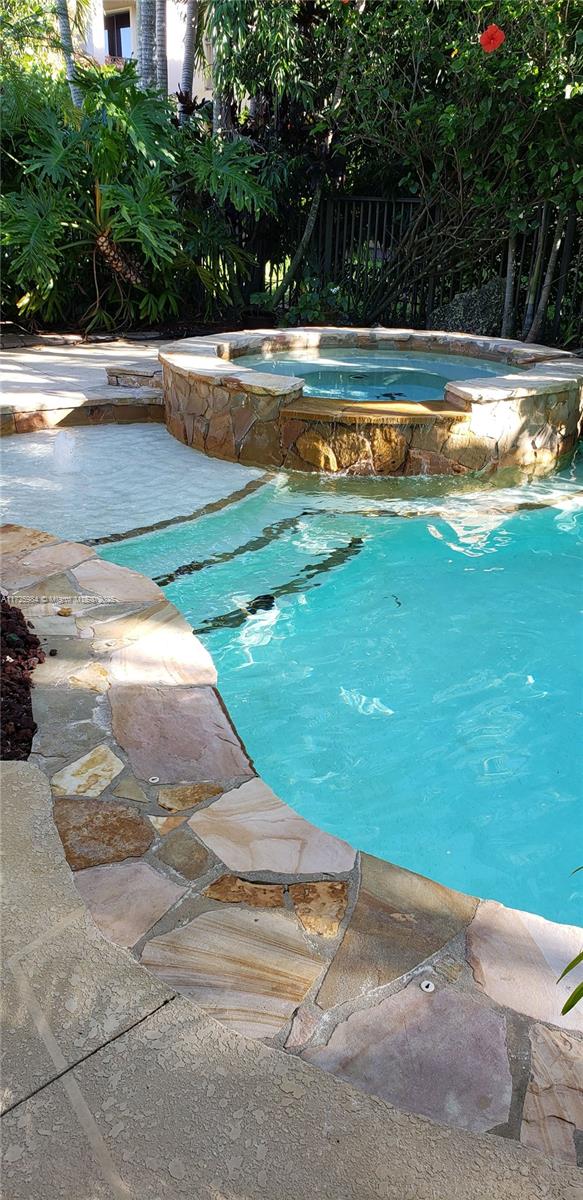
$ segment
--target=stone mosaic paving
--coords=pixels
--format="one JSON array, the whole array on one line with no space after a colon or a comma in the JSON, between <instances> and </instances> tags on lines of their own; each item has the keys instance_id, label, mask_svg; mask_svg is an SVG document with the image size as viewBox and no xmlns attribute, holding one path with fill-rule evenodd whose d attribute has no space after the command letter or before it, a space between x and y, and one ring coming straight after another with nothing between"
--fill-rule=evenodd
<instances>
[{"instance_id":1,"label":"stone mosaic paving","mask_svg":"<svg viewBox=\"0 0 583 1200\"><path fill-rule=\"evenodd\" d=\"M3 529L2 583L37 628L49 654L35 672L34 711L39 725L31 759L52 781L55 820L78 888L99 929L172 988L182 992L233 1030L271 1043L401 1108L462 1129L499 1134L574 1164L583 1131L583 1012L560 1016L564 993L555 983L562 966L581 949L582 931L455 893L432 881L357 852L296 815L258 779L219 696L209 657L153 583L126 569L101 561L86 547L12 525Z\"/></svg>"}]
</instances>

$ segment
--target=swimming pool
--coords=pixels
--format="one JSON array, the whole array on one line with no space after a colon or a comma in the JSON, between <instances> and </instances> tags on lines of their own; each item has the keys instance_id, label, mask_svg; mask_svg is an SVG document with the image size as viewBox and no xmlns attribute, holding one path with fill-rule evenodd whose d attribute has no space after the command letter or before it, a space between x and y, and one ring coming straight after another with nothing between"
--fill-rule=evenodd
<instances>
[{"instance_id":1,"label":"swimming pool","mask_svg":"<svg viewBox=\"0 0 583 1200\"><path fill-rule=\"evenodd\" d=\"M571 468L527 487L480 487L475 480L343 480L280 474L247 498L200 519L98 547L102 556L154 576L204 640L218 665L220 689L258 770L278 794L311 821L370 852L458 889L562 921L578 923L583 892L583 876L569 874L581 862L580 770L575 753L582 700L580 612L582 471Z\"/></svg>"},{"instance_id":2,"label":"swimming pool","mask_svg":"<svg viewBox=\"0 0 583 1200\"><path fill-rule=\"evenodd\" d=\"M304 395L360 401L385 401L389 402L412 401L422 403L442 399L447 382L488 378L517 372L519 368L487 359L467 357L463 355L397 351L376 352L354 347L313 348L236 357L235 364L285 376L300 376L305 380Z\"/></svg>"}]
</instances>

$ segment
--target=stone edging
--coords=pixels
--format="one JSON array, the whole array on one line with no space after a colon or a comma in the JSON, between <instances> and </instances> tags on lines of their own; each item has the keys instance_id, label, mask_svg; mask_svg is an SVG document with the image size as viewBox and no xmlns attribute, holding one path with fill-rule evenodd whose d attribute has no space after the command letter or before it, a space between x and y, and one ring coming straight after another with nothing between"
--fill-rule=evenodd
<instances>
[{"instance_id":1,"label":"stone edging","mask_svg":"<svg viewBox=\"0 0 583 1200\"><path fill-rule=\"evenodd\" d=\"M150 579L97 558L90 548L15 525L2 529L2 585L46 641L47 659L36 669L33 708L38 727L31 760L51 779L55 818L78 888L99 928L172 988L189 997L231 1029L270 1042L398 1106L479 1132L496 1132L574 1163L574 1128L579 1124L583 1015L577 1010L561 1018L560 1005L570 985L555 986L559 968L580 949L580 931L462 895L369 855L358 855L348 844L317 829L287 807L260 781L217 693L214 663L181 616Z\"/></svg>"},{"instance_id":2,"label":"stone edging","mask_svg":"<svg viewBox=\"0 0 583 1200\"><path fill-rule=\"evenodd\" d=\"M356 474L463 474L469 471L515 466L537 472L550 471L575 443L583 390L583 361L566 351L504 339L424 330L318 327L283 330L260 330L183 340L161 350L167 427L179 440L210 455L252 465ZM242 354L341 346L436 352L483 357L525 369L522 373L447 384L443 400L422 404L341 401L303 397L303 378L278 376L235 364Z\"/></svg>"},{"instance_id":3,"label":"stone edging","mask_svg":"<svg viewBox=\"0 0 583 1200\"><path fill-rule=\"evenodd\" d=\"M4 436L15 434L30 433L45 429L98 425L106 423L164 422L164 411L161 389L140 383L132 391L126 385L94 387L83 392L59 393L45 393L43 407L30 408L18 402L0 404L0 434Z\"/></svg>"}]
</instances>

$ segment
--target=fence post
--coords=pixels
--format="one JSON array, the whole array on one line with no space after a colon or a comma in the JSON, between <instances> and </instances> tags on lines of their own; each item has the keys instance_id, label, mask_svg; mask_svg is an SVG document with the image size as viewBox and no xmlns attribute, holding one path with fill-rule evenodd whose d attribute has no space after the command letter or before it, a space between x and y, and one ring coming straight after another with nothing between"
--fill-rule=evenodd
<instances>
[{"instance_id":1,"label":"fence post","mask_svg":"<svg viewBox=\"0 0 583 1200\"><path fill-rule=\"evenodd\" d=\"M333 221L333 200L327 197L323 215L324 224L323 237L324 247L322 270L323 280L327 280L330 276L332 257Z\"/></svg>"}]
</instances>

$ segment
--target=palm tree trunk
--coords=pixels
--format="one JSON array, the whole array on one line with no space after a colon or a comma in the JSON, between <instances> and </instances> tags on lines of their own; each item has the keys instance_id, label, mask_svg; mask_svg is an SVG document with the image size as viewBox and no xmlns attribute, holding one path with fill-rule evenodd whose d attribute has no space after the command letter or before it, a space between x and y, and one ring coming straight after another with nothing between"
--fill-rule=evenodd
<instances>
[{"instance_id":1,"label":"palm tree trunk","mask_svg":"<svg viewBox=\"0 0 583 1200\"><path fill-rule=\"evenodd\" d=\"M140 43L139 48L139 74L140 84L143 89L155 86L156 80L155 46L156 42L156 0L139 0Z\"/></svg>"},{"instance_id":2,"label":"palm tree trunk","mask_svg":"<svg viewBox=\"0 0 583 1200\"><path fill-rule=\"evenodd\" d=\"M501 337L511 337L513 332L514 318L513 300L514 296L515 265L516 247L516 232L512 231L509 235L508 242L508 255L507 259L505 293L501 331Z\"/></svg>"},{"instance_id":3,"label":"palm tree trunk","mask_svg":"<svg viewBox=\"0 0 583 1200\"><path fill-rule=\"evenodd\" d=\"M75 69L70 19L66 0L56 0L56 13L58 22L61 45L66 67L66 76L70 89L73 102L76 107L81 107L82 101L82 93L74 82Z\"/></svg>"},{"instance_id":4,"label":"palm tree trunk","mask_svg":"<svg viewBox=\"0 0 583 1200\"><path fill-rule=\"evenodd\" d=\"M167 95L168 91L167 33L167 15L166 0L156 0L156 64L157 84L160 91Z\"/></svg>"},{"instance_id":5,"label":"palm tree trunk","mask_svg":"<svg viewBox=\"0 0 583 1200\"><path fill-rule=\"evenodd\" d=\"M186 23L184 41L184 52L180 85L180 92L186 99L191 101L193 96L194 63L197 39L199 14L199 0L187 0L186 11ZM180 124L187 123L190 114L185 110L184 101L180 107L179 116Z\"/></svg>"},{"instance_id":6,"label":"palm tree trunk","mask_svg":"<svg viewBox=\"0 0 583 1200\"><path fill-rule=\"evenodd\" d=\"M545 316L562 238L565 221L565 212L559 214L556 225L553 240L541 293L531 326L525 340L529 343L535 342L540 332Z\"/></svg>"}]
</instances>

